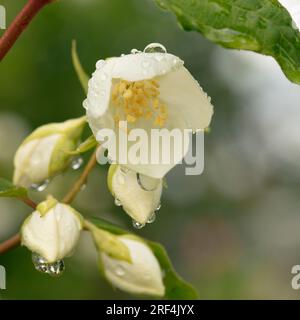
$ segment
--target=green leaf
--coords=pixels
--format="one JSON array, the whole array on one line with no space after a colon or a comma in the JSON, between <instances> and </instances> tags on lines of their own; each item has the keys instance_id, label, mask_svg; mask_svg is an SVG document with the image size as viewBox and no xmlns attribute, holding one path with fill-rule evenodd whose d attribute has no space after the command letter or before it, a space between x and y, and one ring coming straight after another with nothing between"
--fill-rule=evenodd
<instances>
[{"instance_id":1,"label":"green leaf","mask_svg":"<svg viewBox=\"0 0 300 320\"><path fill-rule=\"evenodd\" d=\"M71 155L76 155L84 153L97 146L98 143L95 138L94 135L92 135L89 137L79 145L76 149L76 150L71 151L67 151L65 152Z\"/></svg>"},{"instance_id":2,"label":"green leaf","mask_svg":"<svg viewBox=\"0 0 300 320\"><path fill-rule=\"evenodd\" d=\"M178 275L174 269L166 251L159 243L146 240L141 239L146 242L152 250L159 262L162 269L164 273L164 282L166 289L165 299L198 299L199 297L197 292L195 288L190 284L185 281ZM110 232L118 235L133 234L111 223L99 218L90 219L94 224L100 228Z\"/></svg>"},{"instance_id":3,"label":"green leaf","mask_svg":"<svg viewBox=\"0 0 300 320\"><path fill-rule=\"evenodd\" d=\"M174 13L184 29L197 31L201 33L208 39L225 47L229 48L249 50L274 57L281 67L288 79L300 85L300 34L298 30L292 26L293 21L287 10L276 0L171 0L155 0L161 7Z\"/></svg>"},{"instance_id":4,"label":"green leaf","mask_svg":"<svg viewBox=\"0 0 300 320\"><path fill-rule=\"evenodd\" d=\"M71 52L73 65L80 82L83 88L85 93L87 93L88 87L88 83L89 77L83 68L77 53L76 40L73 40L72 43L72 47Z\"/></svg>"},{"instance_id":5,"label":"green leaf","mask_svg":"<svg viewBox=\"0 0 300 320\"><path fill-rule=\"evenodd\" d=\"M18 197L16 198L26 197L27 195L27 191L25 188L16 186L14 185L9 181L3 178L0 178L0 197Z\"/></svg>"}]
</instances>

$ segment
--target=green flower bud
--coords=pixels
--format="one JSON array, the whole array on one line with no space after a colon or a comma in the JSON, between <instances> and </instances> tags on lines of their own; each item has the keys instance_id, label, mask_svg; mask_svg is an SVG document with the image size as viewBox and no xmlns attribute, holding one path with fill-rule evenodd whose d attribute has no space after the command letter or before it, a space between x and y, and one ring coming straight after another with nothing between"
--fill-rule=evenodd
<instances>
[{"instance_id":1,"label":"green flower bud","mask_svg":"<svg viewBox=\"0 0 300 320\"><path fill-rule=\"evenodd\" d=\"M109 255L105 252L101 251L99 255L99 263L100 267L108 281L115 287L132 294L143 295L148 295L160 297L164 296L165 292L165 287L163 281L163 277L160 265L156 257L146 243L137 237L126 235L116 236L117 239L126 246L130 254L131 262L114 258Z\"/></svg>"},{"instance_id":2,"label":"green flower bud","mask_svg":"<svg viewBox=\"0 0 300 320\"><path fill-rule=\"evenodd\" d=\"M14 174L14 184L28 187L34 184L38 184L64 170L70 163L71 156L69 152L74 150L76 148L86 122L86 117L80 117L82 118L73 119L60 123L54 123L41 126L31 133L23 142L18 149L15 155L14 162L15 169Z\"/></svg>"}]
</instances>

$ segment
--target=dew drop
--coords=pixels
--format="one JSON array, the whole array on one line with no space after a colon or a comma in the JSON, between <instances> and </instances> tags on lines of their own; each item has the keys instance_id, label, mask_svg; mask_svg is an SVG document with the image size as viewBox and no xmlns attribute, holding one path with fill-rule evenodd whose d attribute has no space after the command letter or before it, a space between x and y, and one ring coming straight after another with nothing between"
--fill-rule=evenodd
<instances>
[{"instance_id":1,"label":"dew drop","mask_svg":"<svg viewBox=\"0 0 300 320\"><path fill-rule=\"evenodd\" d=\"M136 54L142 52L139 50L134 48L134 49L131 50L131 54Z\"/></svg>"},{"instance_id":2,"label":"dew drop","mask_svg":"<svg viewBox=\"0 0 300 320\"><path fill-rule=\"evenodd\" d=\"M161 203L159 203L155 210L157 211L161 209Z\"/></svg>"},{"instance_id":3,"label":"dew drop","mask_svg":"<svg viewBox=\"0 0 300 320\"><path fill-rule=\"evenodd\" d=\"M126 55L124 54L122 54L119 56L123 57Z\"/></svg>"},{"instance_id":4,"label":"dew drop","mask_svg":"<svg viewBox=\"0 0 300 320\"><path fill-rule=\"evenodd\" d=\"M159 179L155 179L141 174L137 173L137 181L141 188L146 191L152 191L156 190L160 182L160 180Z\"/></svg>"},{"instance_id":5,"label":"dew drop","mask_svg":"<svg viewBox=\"0 0 300 320\"><path fill-rule=\"evenodd\" d=\"M141 223L140 223L134 220L132 222L133 227L137 229L140 229L144 227L146 225Z\"/></svg>"},{"instance_id":6,"label":"dew drop","mask_svg":"<svg viewBox=\"0 0 300 320\"><path fill-rule=\"evenodd\" d=\"M83 108L87 110L88 110L88 101L86 98L83 102Z\"/></svg>"},{"instance_id":7,"label":"dew drop","mask_svg":"<svg viewBox=\"0 0 300 320\"><path fill-rule=\"evenodd\" d=\"M73 170L77 170L81 167L83 163L83 159L80 157L75 158L74 161L73 159L71 163L71 167Z\"/></svg>"},{"instance_id":8,"label":"dew drop","mask_svg":"<svg viewBox=\"0 0 300 320\"><path fill-rule=\"evenodd\" d=\"M105 61L101 59L102 60L98 60L96 63L96 69L100 69L101 68L105 65Z\"/></svg>"},{"instance_id":9,"label":"dew drop","mask_svg":"<svg viewBox=\"0 0 300 320\"><path fill-rule=\"evenodd\" d=\"M119 265L118 265L115 270L116 275L120 277L125 275L125 271L123 267Z\"/></svg>"},{"instance_id":10,"label":"dew drop","mask_svg":"<svg viewBox=\"0 0 300 320\"><path fill-rule=\"evenodd\" d=\"M158 43L151 43L145 47L144 52L145 53L167 53L167 50L166 49L162 44Z\"/></svg>"},{"instance_id":11,"label":"dew drop","mask_svg":"<svg viewBox=\"0 0 300 320\"><path fill-rule=\"evenodd\" d=\"M147 222L149 224L153 223L156 219L156 213L154 212L149 218Z\"/></svg>"},{"instance_id":12,"label":"dew drop","mask_svg":"<svg viewBox=\"0 0 300 320\"><path fill-rule=\"evenodd\" d=\"M31 185L31 189L35 191L40 192L44 191L47 187L50 181L51 180L47 179L44 181L39 183L33 184Z\"/></svg>"},{"instance_id":13,"label":"dew drop","mask_svg":"<svg viewBox=\"0 0 300 320\"><path fill-rule=\"evenodd\" d=\"M116 198L115 198L114 202L116 206L122 206L122 204L120 200Z\"/></svg>"},{"instance_id":14,"label":"dew drop","mask_svg":"<svg viewBox=\"0 0 300 320\"><path fill-rule=\"evenodd\" d=\"M32 253L32 261L36 270L43 273L47 274L54 277L60 276L63 272L65 268L65 266L63 260L59 260L55 262L51 263L48 263L46 259L43 258L43 257L36 253Z\"/></svg>"}]
</instances>

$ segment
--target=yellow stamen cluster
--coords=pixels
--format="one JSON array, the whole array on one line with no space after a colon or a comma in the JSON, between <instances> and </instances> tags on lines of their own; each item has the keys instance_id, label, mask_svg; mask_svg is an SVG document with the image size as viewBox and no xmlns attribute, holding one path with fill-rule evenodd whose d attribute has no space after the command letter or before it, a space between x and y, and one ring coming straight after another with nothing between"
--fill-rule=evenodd
<instances>
[{"instance_id":1,"label":"yellow stamen cluster","mask_svg":"<svg viewBox=\"0 0 300 320\"><path fill-rule=\"evenodd\" d=\"M119 120L127 120L128 123L134 123L139 119L143 118L148 120L152 120L154 125L161 127L163 127L168 117L167 107L159 98L160 91L158 82L155 80L147 80L131 82L123 80L121 80L115 84L112 91L112 101L115 108L115 113L114 120L118 126Z\"/></svg>"}]
</instances>

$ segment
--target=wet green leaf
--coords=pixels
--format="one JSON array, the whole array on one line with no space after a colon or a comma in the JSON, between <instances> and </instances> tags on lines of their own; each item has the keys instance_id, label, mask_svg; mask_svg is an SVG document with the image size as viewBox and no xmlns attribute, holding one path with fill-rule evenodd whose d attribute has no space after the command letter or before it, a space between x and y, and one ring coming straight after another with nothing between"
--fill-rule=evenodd
<instances>
[{"instance_id":1,"label":"wet green leaf","mask_svg":"<svg viewBox=\"0 0 300 320\"><path fill-rule=\"evenodd\" d=\"M166 293L164 298L169 299L199 299L198 293L195 288L184 280L178 275L174 269L166 251L162 245L156 242L150 241L140 238L147 243L152 250L159 262L162 269L164 273L164 282L166 289ZM118 235L133 234L111 223L99 218L93 218L91 221L97 226L102 229Z\"/></svg>"},{"instance_id":2,"label":"wet green leaf","mask_svg":"<svg viewBox=\"0 0 300 320\"><path fill-rule=\"evenodd\" d=\"M200 32L208 39L225 47L229 48L249 50L274 57L277 61L285 74L290 81L300 84L300 34L298 29L293 26L293 22L291 17L287 10L276 0L170 0L155 0L161 7L174 13L182 26L186 30L194 30Z\"/></svg>"}]
</instances>

